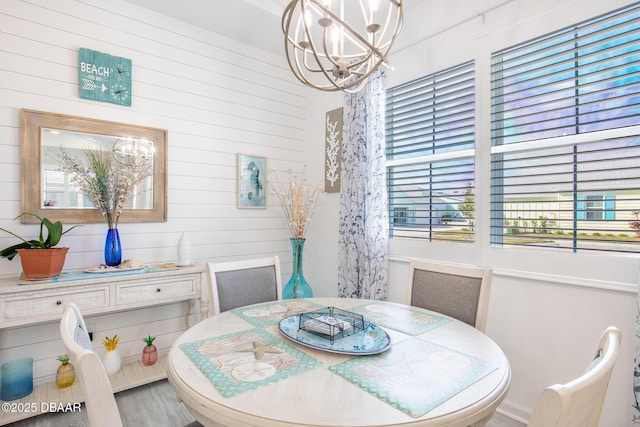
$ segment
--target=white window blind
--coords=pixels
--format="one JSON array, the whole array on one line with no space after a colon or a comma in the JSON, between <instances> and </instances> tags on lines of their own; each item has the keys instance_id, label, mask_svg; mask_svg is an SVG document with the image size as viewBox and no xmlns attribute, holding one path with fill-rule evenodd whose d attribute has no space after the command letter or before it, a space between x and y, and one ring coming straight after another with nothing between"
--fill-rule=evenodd
<instances>
[{"instance_id":1,"label":"white window blind","mask_svg":"<svg viewBox=\"0 0 640 427\"><path fill-rule=\"evenodd\" d=\"M640 211L640 126L635 125L640 122L640 9L637 4L494 54L492 60L492 177L491 241L496 246L518 245L581 251L585 250L640 252L640 237L634 224Z\"/></svg>"},{"instance_id":2,"label":"white window blind","mask_svg":"<svg viewBox=\"0 0 640 427\"><path fill-rule=\"evenodd\" d=\"M473 63L469 62L413 81L387 90L386 102L386 144L390 231L391 237L398 237L469 242L474 241L475 123L475 72Z\"/></svg>"}]
</instances>

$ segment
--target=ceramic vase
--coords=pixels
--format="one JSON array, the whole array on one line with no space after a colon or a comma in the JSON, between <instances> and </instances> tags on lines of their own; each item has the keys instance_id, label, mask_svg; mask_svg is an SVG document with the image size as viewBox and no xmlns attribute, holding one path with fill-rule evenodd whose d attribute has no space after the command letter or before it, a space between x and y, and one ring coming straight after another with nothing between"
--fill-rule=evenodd
<instances>
[{"instance_id":1,"label":"ceramic vase","mask_svg":"<svg viewBox=\"0 0 640 427\"><path fill-rule=\"evenodd\" d=\"M290 240L292 248L292 273L289 280L283 289L283 299L309 298L313 297L313 292L310 286L304 277L303 272L303 252L305 239L297 239L291 238Z\"/></svg>"},{"instance_id":2,"label":"ceramic vase","mask_svg":"<svg viewBox=\"0 0 640 427\"><path fill-rule=\"evenodd\" d=\"M114 375L120 370L121 366L121 358L117 350L112 350L106 352L102 359L103 365L108 376L109 375Z\"/></svg>"},{"instance_id":3,"label":"ceramic vase","mask_svg":"<svg viewBox=\"0 0 640 427\"><path fill-rule=\"evenodd\" d=\"M192 261L191 260L191 254L190 243L188 238L183 231L181 238L178 243L177 252L177 259L178 257L177 264L179 266L186 266L191 265Z\"/></svg>"}]
</instances>

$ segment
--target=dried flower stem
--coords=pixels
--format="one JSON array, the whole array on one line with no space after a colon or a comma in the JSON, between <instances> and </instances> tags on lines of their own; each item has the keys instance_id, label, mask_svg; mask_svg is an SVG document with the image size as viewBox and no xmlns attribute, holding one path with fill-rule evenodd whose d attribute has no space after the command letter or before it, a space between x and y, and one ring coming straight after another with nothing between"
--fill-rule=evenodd
<instances>
[{"instance_id":1,"label":"dried flower stem","mask_svg":"<svg viewBox=\"0 0 640 427\"><path fill-rule=\"evenodd\" d=\"M62 166L63 171L69 174L70 179L91 201L96 208L100 210L110 228L117 228L120 214L137 185L152 174L152 168L140 169L129 168L116 161L110 153L88 149L84 150L85 159L87 166L77 159L71 156L65 148L60 147Z\"/></svg>"},{"instance_id":2,"label":"dried flower stem","mask_svg":"<svg viewBox=\"0 0 640 427\"><path fill-rule=\"evenodd\" d=\"M319 197L323 192L320 188L320 184L314 185L308 184L305 175L304 170L300 173L295 173L290 170L287 173L289 177L286 187L282 180L277 179L282 172L272 169L274 179L271 180L273 189L281 204L284 213L287 219L292 238L300 239L304 239L309 224L315 211L315 207Z\"/></svg>"}]
</instances>

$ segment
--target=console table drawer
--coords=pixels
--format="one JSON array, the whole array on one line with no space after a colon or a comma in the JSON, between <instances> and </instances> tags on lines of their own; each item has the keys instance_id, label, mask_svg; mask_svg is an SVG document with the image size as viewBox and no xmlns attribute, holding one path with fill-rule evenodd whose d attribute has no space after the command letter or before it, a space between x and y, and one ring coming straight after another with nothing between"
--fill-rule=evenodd
<instances>
[{"instance_id":1,"label":"console table drawer","mask_svg":"<svg viewBox=\"0 0 640 427\"><path fill-rule=\"evenodd\" d=\"M71 302L77 304L82 311L86 312L108 307L109 305L109 287L101 287L87 290L78 290L71 292L62 293L42 294L17 298L7 298L4 302L4 320L14 320L31 318L37 321L38 317L57 316L61 316L65 304Z\"/></svg>"},{"instance_id":2,"label":"console table drawer","mask_svg":"<svg viewBox=\"0 0 640 427\"><path fill-rule=\"evenodd\" d=\"M174 280L156 281L153 283L141 284L118 285L116 288L116 305L130 305L168 302L189 299L196 297L197 293L197 282L191 278L178 278Z\"/></svg>"}]
</instances>

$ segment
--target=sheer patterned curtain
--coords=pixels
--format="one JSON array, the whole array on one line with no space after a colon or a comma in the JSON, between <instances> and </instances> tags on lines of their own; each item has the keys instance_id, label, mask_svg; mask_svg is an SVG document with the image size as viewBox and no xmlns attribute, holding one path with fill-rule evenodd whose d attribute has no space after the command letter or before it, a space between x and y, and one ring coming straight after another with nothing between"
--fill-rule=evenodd
<instances>
[{"instance_id":1,"label":"sheer patterned curtain","mask_svg":"<svg viewBox=\"0 0 640 427\"><path fill-rule=\"evenodd\" d=\"M345 93L344 128L340 201L338 288L339 297L344 297L386 300L387 296L388 266L388 220L386 186L384 117L385 101L384 73L379 70L372 74L364 87L356 93Z\"/></svg>"}]
</instances>

